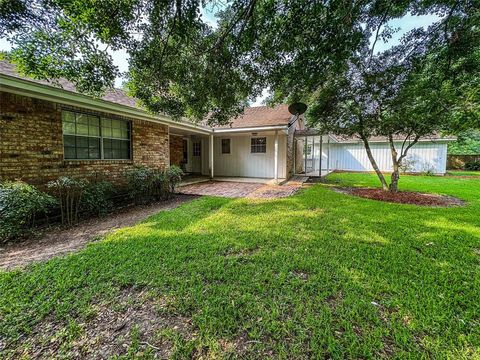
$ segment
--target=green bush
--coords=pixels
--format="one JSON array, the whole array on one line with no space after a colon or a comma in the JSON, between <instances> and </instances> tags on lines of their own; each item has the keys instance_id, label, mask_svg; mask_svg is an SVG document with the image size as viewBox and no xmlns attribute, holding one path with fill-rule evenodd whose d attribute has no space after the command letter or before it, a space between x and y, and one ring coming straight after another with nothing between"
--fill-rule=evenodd
<instances>
[{"instance_id":1,"label":"green bush","mask_svg":"<svg viewBox=\"0 0 480 360\"><path fill-rule=\"evenodd\" d=\"M40 191L33 186L20 181L8 182L0 183L0 241L5 241L27 234L35 225L35 218L39 215L45 215L56 203L54 198Z\"/></svg>"},{"instance_id":2,"label":"green bush","mask_svg":"<svg viewBox=\"0 0 480 360\"><path fill-rule=\"evenodd\" d=\"M465 164L465 170L474 171L480 171L480 161L472 161Z\"/></svg>"},{"instance_id":3,"label":"green bush","mask_svg":"<svg viewBox=\"0 0 480 360\"><path fill-rule=\"evenodd\" d=\"M176 187L180 181L183 174L183 171L178 166L170 166L166 171L156 170L143 166L135 166L134 168L127 170L125 175L127 180L127 188L129 196L134 200L136 204L147 203L156 200L167 198L174 192Z\"/></svg>"},{"instance_id":4,"label":"green bush","mask_svg":"<svg viewBox=\"0 0 480 360\"><path fill-rule=\"evenodd\" d=\"M59 179L49 182L47 185L51 192L57 199L60 206L62 224L67 225L74 225L78 220L78 215L82 198L82 197L89 182L84 179L76 179L69 177L60 177Z\"/></svg>"},{"instance_id":5,"label":"green bush","mask_svg":"<svg viewBox=\"0 0 480 360\"><path fill-rule=\"evenodd\" d=\"M81 209L89 214L97 216L101 216L105 215L112 210L114 205L113 201L113 197L116 192L114 185L110 182L105 180L101 180L103 181L94 182L87 185L84 191L83 195L81 199Z\"/></svg>"},{"instance_id":6,"label":"green bush","mask_svg":"<svg viewBox=\"0 0 480 360\"><path fill-rule=\"evenodd\" d=\"M127 188L128 194L136 204L148 203L152 199L153 193L153 186L155 173L154 170L144 166L134 166L133 168L126 170L125 175L127 182Z\"/></svg>"},{"instance_id":7,"label":"green bush","mask_svg":"<svg viewBox=\"0 0 480 360\"><path fill-rule=\"evenodd\" d=\"M165 176L166 180L168 183L168 193L169 195L174 193L184 174L183 170L179 167L174 165L171 165L165 172Z\"/></svg>"}]
</instances>

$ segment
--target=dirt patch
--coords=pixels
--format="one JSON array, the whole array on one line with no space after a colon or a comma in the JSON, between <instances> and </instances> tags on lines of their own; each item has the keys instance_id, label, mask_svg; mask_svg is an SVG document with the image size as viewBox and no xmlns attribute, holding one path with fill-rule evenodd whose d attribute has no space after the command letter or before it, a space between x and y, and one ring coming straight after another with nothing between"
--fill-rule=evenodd
<instances>
[{"instance_id":1,"label":"dirt patch","mask_svg":"<svg viewBox=\"0 0 480 360\"><path fill-rule=\"evenodd\" d=\"M449 196L406 191L392 192L374 188L336 188L335 191L342 193L375 200L387 202L418 205L420 206L441 207L461 206L465 205L465 202L457 198Z\"/></svg>"},{"instance_id":2,"label":"dirt patch","mask_svg":"<svg viewBox=\"0 0 480 360\"><path fill-rule=\"evenodd\" d=\"M274 185L270 186L266 185L253 192L247 196L247 198L270 199L274 199L288 197L296 193L300 188L301 184L297 185L280 185L282 186Z\"/></svg>"},{"instance_id":3,"label":"dirt patch","mask_svg":"<svg viewBox=\"0 0 480 360\"><path fill-rule=\"evenodd\" d=\"M167 201L160 202L146 206L140 206L130 207L104 217L92 219L83 222L72 228L66 229L50 229L39 235L34 238L28 239L20 243L11 243L0 247L0 269L9 270L18 267L23 267L33 262L47 260L53 257L63 255L80 250L88 243L100 238L112 231L124 227L132 226L146 218L161 211L170 210L186 202L196 198L196 196L178 195Z\"/></svg>"},{"instance_id":4,"label":"dirt patch","mask_svg":"<svg viewBox=\"0 0 480 360\"><path fill-rule=\"evenodd\" d=\"M170 337L162 334L169 333L181 337L185 340L189 340L197 336L189 318L175 314L168 310L172 299L129 288L120 292L113 302L105 303L98 303L93 306L93 315L85 321L78 320L73 323L60 323L48 318L36 327L33 332L6 351L9 358L23 358L50 359L60 357L74 359L103 359L134 353L136 358L143 354L148 354L155 358L169 358L172 352L173 344Z\"/></svg>"}]
</instances>

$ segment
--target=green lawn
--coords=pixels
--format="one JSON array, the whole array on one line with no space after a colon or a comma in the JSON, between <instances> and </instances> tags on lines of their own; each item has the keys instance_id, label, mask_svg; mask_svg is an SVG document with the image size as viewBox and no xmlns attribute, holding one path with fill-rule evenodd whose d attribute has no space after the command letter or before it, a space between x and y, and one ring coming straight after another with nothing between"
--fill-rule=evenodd
<instances>
[{"instance_id":1,"label":"green lawn","mask_svg":"<svg viewBox=\"0 0 480 360\"><path fill-rule=\"evenodd\" d=\"M238 353L245 358L415 358L480 358L480 179L419 176L403 176L400 183L402 189L447 194L466 200L468 206L453 208L428 208L379 202L337 193L330 189L331 184L317 184L290 198L271 201L204 197L168 212L163 212L134 227L123 229L73 255L29 267L26 271L0 272L0 344L8 344L4 356L17 347L28 348L37 330L42 329L46 347L61 343L56 351L67 358L85 335L90 322L98 316L99 305L115 307L119 294L129 289L148 294L149 299L168 299L156 310L159 317L189 319L189 333L175 327L159 329L157 333L145 339L134 327L125 349L125 357L151 357L155 351L153 347L143 347L142 340L158 348L168 342L171 358L199 357L208 358L228 357ZM330 174L330 183L352 186L377 186L378 182L372 174ZM50 335L47 324L57 324L59 330Z\"/></svg>"},{"instance_id":2,"label":"green lawn","mask_svg":"<svg viewBox=\"0 0 480 360\"><path fill-rule=\"evenodd\" d=\"M455 170L451 170L447 172L447 175L452 176L479 176L480 178L480 171L469 171Z\"/></svg>"}]
</instances>

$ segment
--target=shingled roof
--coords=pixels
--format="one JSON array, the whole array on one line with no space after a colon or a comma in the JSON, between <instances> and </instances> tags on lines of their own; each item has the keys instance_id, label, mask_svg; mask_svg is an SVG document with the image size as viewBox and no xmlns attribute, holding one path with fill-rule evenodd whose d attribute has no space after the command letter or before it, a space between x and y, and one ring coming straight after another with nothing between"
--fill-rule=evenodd
<instances>
[{"instance_id":1,"label":"shingled roof","mask_svg":"<svg viewBox=\"0 0 480 360\"><path fill-rule=\"evenodd\" d=\"M292 117L288 110L288 105L282 105L284 104L273 107L263 106L252 107L246 108L243 114L230 121L230 123L225 125L216 127L217 128L237 128L273 126L283 126L288 125Z\"/></svg>"}]
</instances>

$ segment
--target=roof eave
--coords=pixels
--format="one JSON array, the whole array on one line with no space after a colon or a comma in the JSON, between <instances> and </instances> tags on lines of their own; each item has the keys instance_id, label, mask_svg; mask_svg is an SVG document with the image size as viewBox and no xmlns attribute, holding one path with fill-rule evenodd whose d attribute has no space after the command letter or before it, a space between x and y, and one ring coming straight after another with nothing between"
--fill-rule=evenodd
<instances>
[{"instance_id":1,"label":"roof eave","mask_svg":"<svg viewBox=\"0 0 480 360\"><path fill-rule=\"evenodd\" d=\"M86 95L43 84L38 83L3 74L0 74L0 90L20 95L38 98L43 100L50 101L72 106L76 106L93 110L149 121L160 123L176 128L207 134L211 134L214 130L210 128L189 123L185 121L176 121L165 115L153 115L144 110L116 103L101 99L96 99Z\"/></svg>"},{"instance_id":2,"label":"roof eave","mask_svg":"<svg viewBox=\"0 0 480 360\"><path fill-rule=\"evenodd\" d=\"M214 134L236 133L247 132L259 132L263 131L282 130L288 130L288 125L275 125L271 126L262 126L254 127L232 128L214 128L213 130Z\"/></svg>"}]
</instances>

